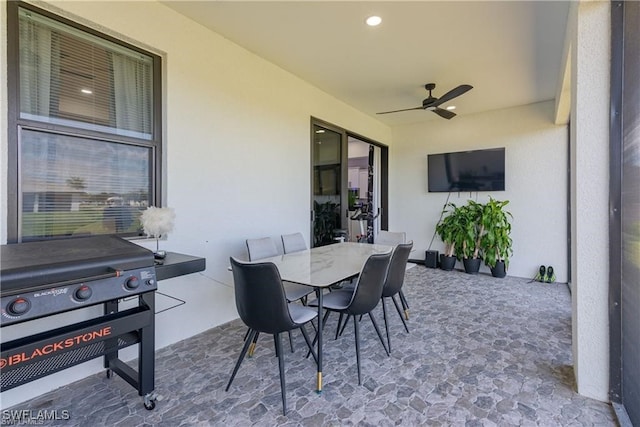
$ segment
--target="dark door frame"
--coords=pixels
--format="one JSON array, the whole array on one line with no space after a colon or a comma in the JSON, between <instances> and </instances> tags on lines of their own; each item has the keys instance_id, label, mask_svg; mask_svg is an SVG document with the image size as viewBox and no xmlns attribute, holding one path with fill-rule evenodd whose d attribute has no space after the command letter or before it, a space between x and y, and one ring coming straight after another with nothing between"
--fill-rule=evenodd
<instances>
[{"instance_id":1,"label":"dark door frame","mask_svg":"<svg viewBox=\"0 0 640 427\"><path fill-rule=\"evenodd\" d=\"M639 41L640 33L637 23L640 18L640 4L635 2L611 1L611 77L610 100L610 171L609 268L610 380L609 397L621 426L633 425L640 416L638 411L639 397L637 387L632 390L634 379L629 377L639 371L634 368L631 373L624 370L626 365L634 362L626 359L638 357L631 349L638 345L639 325L635 325L635 329L627 327L632 323L625 315L638 309L634 305L634 299L628 300L630 288L623 275L625 266L623 248L625 242L622 235L623 225L622 211L625 206L623 192L625 129L640 122L640 108L624 108L637 104L640 99L640 45Z\"/></svg>"},{"instance_id":2,"label":"dark door frame","mask_svg":"<svg viewBox=\"0 0 640 427\"><path fill-rule=\"evenodd\" d=\"M379 197L381 212L379 218L381 229L388 229L388 193L389 187L388 183L389 169L389 165L388 146L372 139L312 116L310 120L310 147L311 147L310 160L310 235L313 236L313 207L314 161L313 157L314 131L314 125L320 126L341 135L341 183L342 187L341 196L341 227L346 229L348 214L348 196L346 186L348 179L348 153L347 146L349 137L355 138L364 142L381 148L380 177L380 193Z\"/></svg>"}]
</instances>

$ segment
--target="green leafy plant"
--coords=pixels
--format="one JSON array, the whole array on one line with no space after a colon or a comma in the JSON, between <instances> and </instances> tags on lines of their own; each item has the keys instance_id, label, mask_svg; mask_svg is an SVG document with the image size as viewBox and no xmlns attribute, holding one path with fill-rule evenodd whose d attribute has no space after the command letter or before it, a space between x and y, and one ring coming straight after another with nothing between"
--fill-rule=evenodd
<instances>
[{"instance_id":1,"label":"green leafy plant","mask_svg":"<svg viewBox=\"0 0 640 427\"><path fill-rule=\"evenodd\" d=\"M480 222L480 217L482 213L482 205L470 200L464 206L457 206L453 203L448 203L445 207L443 213L446 214L436 226L436 231L446 246L444 253L447 256L455 256L459 259L468 258L478 258L481 256L480 247L481 236L483 232L482 224Z\"/></svg>"},{"instance_id":2,"label":"green leafy plant","mask_svg":"<svg viewBox=\"0 0 640 427\"><path fill-rule=\"evenodd\" d=\"M338 204L333 202L318 203L317 201L314 201L314 246L320 246L334 243L334 230L338 228L339 220L339 213Z\"/></svg>"},{"instance_id":3,"label":"green leafy plant","mask_svg":"<svg viewBox=\"0 0 640 427\"><path fill-rule=\"evenodd\" d=\"M483 205L468 199L467 204L458 208L460 217L459 218L461 225L461 232L458 238L458 244L462 249L458 255L458 259L463 258L476 259L482 257L481 248L481 239L484 232L484 228L481 220L483 209Z\"/></svg>"},{"instance_id":4,"label":"green leafy plant","mask_svg":"<svg viewBox=\"0 0 640 427\"><path fill-rule=\"evenodd\" d=\"M445 245L444 255L449 256L455 256L456 242L460 240L457 237L461 230L461 224L457 215L457 206L453 203L447 203L443 210L443 215L446 214L436 226L436 231L439 236Z\"/></svg>"},{"instance_id":5,"label":"green leafy plant","mask_svg":"<svg viewBox=\"0 0 640 427\"><path fill-rule=\"evenodd\" d=\"M490 197L490 200L484 205L481 220L483 231L481 238L481 244L484 255L484 262L488 267L495 268L497 262L501 261L505 263L505 269L508 268L509 258L513 254L512 245L512 240L510 236L512 214L503 208L510 202L496 200Z\"/></svg>"}]
</instances>

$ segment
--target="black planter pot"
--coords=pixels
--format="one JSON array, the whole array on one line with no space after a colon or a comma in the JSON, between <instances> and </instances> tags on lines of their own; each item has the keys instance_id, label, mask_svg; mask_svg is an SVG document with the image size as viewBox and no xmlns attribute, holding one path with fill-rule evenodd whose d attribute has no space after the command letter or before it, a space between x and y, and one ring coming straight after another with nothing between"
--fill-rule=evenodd
<instances>
[{"instance_id":1,"label":"black planter pot","mask_svg":"<svg viewBox=\"0 0 640 427\"><path fill-rule=\"evenodd\" d=\"M440 267L442 270L449 271L453 270L455 266L456 260L457 260L455 256L447 256L441 253L440 258Z\"/></svg>"},{"instance_id":2,"label":"black planter pot","mask_svg":"<svg viewBox=\"0 0 640 427\"><path fill-rule=\"evenodd\" d=\"M506 275L506 270L504 261L496 261L496 266L491 268L491 272L493 277L500 278L504 278Z\"/></svg>"},{"instance_id":3,"label":"black planter pot","mask_svg":"<svg viewBox=\"0 0 640 427\"><path fill-rule=\"evenodd\" d=\"M478 273L480 268L481 260L480 258L464 258L463 261L464 268L466 273L471 274L476 274Z\"/></svg>"}]
</instances>

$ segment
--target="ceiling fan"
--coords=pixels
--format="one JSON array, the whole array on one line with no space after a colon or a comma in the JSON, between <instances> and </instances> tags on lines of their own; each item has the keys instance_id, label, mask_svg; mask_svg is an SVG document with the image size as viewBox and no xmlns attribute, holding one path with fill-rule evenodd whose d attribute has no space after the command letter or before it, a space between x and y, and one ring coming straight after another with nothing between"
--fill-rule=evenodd
<instances>
[{"instance_id":1,"label":"ceiling fan","mask_svg":"<svg viewBox=\"0 0 640 427\"><path fill-rule=\"evenodd\" d=\"M435 83L429 83L425 85L425 89L429 92L429 96L422 101L422 106L411 108L389 111L376 113L379 114L386 114L414 110L429 110L446 119L450 119L456 116L456 114L449 110L439 108L440 105L469 91L474 86L468 85L461 85L453 89L446 93L440 98L436 98L432 96L432 91L436 87Z\"/></svg>"}]
</instances>

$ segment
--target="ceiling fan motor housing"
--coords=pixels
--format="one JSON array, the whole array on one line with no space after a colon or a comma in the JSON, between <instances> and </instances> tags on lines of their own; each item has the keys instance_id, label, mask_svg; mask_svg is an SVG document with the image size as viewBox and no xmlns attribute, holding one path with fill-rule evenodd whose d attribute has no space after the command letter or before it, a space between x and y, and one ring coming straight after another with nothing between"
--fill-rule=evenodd
<instances>
[{"instance_id":1,"label":"ceiling fan motor housing","mask_svg":"<svg viewBox=\"0 0 640 427\"><path fill-rule=\"evenodd\" d=\"M425 108L425 109L431 105L431 104L437 100L437 98L431 96L427 98L425 98L422 102L423 108Z\"/></svg>"}]
</instances>

